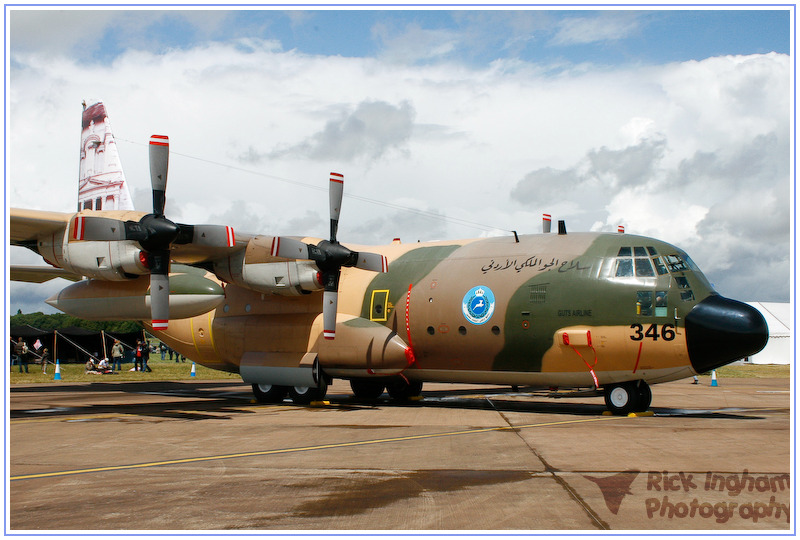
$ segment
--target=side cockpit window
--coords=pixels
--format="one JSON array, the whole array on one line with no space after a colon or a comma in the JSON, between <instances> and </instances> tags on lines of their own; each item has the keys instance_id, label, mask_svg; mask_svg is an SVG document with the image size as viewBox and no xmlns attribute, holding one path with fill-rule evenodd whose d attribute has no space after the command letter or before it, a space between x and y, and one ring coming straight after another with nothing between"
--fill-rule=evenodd
<instances>
[{"instance_id":1,"label":"side cockpit window","mask_svg":"<svg viewBox=\"0 0 800 540\"><path fill-rule=\"evenodd\" d=\"M677 255L666 255L665 258L670 272L675 272L684 271L688 269L686 263Z\"/></svg>"},{"instance_id":2,"label":"side cockpit window","mask_svg":"<svg viewBox=\"0 0 800 540\"><path fill-rule=\"evenodd\" d=\"M677 285L680 290L680 295L682 300L686 301L690 301L694 300L694 296L687 278L683 276L675 276L675 278Z\"/></svg>"}]
</instances>

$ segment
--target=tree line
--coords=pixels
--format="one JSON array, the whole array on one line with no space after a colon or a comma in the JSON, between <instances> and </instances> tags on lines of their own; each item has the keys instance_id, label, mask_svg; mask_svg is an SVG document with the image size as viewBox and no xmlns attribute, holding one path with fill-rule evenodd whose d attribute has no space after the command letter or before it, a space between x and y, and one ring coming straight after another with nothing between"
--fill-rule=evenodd
<instances>
[{"instance_id":1,"label":"tree line","mask_svg":"<svg viewBox=\"0 0 800 540\"><path fill-rule=\"evenodd\" d=\"M56 330L68 327L76 327L94 331L103 331L107 333L119 333L119 334L142 331L142 325L135 321L91 321L78 318L62 313L50 314L46 314L39 312L27 314L23 314L18 310L17 314L10 317L10 326L18 326L29 325L38 329L48 331Z\"/></svg>"}]
</instances>

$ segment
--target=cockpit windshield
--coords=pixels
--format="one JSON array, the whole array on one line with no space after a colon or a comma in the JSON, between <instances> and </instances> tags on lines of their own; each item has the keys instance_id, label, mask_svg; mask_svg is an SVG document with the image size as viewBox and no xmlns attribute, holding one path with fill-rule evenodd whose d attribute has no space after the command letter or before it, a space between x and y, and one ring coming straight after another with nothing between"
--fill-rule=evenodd
<instances>
[{"instance_id":1,"label":"cockpit windshield","mask_svg":"<svg viewBox=\"0 0 800 540\"><path fill-rule=\"evenodd\" d=\"M657 255L657 250L651 246L646 247L642 246L629 247L625 246L620 248L617 256L614 268L614 277L653 277L667 273L666 268L661 260Z\"/></svg>"},{"instance_id":2,"label":"cockpit windshield","mask_svg":"<svg viewBox=\"0 0 800 540\"><path fill-rule=\"evenodd\" d=\"M691 301L695 299L694 286L700 285L702 289L714 290L697 266L685 252L673 247L660 251L653 246L625 246L619 247L616 255L608 258L605 266L607 274L611 279L628 280L632 279L639 283L652 286L668 283L678 291L681 299L685 301ZM640 300L639 304L643 313L649 312L646 302Z\"/></svg>"},{"instance_id":3,"label":"cockpit windshield","mask_svg":"<svg viewBox=\"0 0 800 540\"><path fill-rule=\"evenodd\" d=\"M613 277L621 278L626 277L653 277L690 270L699 270L684 252L665 255L660 255L654 246L624 246L619 248L614 266Z\"/></svg>"}]
</instances>

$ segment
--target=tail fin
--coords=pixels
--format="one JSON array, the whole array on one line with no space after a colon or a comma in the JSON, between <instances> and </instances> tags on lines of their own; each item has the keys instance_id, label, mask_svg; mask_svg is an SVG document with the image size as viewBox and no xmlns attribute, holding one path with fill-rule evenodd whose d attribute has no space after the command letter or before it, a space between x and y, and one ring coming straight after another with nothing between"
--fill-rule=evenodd
<instances>
[{"instance_id":1,"label":"tail fin","mask_svg":"<svg viewBox=\"0 0 800 540\"><path fill-rule=\"evenodd\" d=\"M84 100L83 106L79 177L78 211L85 209L102 210L133 210L133 204L122 168L116 144L105 108L102 102L96 102L88 106Z\"/></svg>"}]
</instances>

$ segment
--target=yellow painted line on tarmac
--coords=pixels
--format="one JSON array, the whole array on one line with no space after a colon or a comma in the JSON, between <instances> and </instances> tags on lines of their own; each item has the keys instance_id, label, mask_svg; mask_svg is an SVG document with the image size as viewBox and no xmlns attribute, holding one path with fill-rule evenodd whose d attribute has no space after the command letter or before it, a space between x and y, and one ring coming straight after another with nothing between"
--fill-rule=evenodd
<instances>
[{"instance_id":1,"label":"yellow painted line on tarmac","mask_svg":"<svg viewBox=\"0 0 800 540\"><path fill-rule=\"evenodd\" d=\"M135 464L100 467L26 475L11 476L10 481L58 477L82 474L147 468L239 458L285 454L310 451L351 447L445 437L502 431L585 423L628 419L629 417L621 416L605 417L561 421L513 426L505 426L406 436L350 442L281 449L237 453L159 461Z\"/></svg>"}]
</instances>

